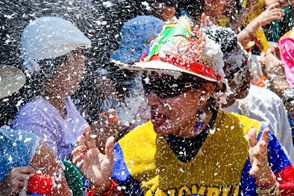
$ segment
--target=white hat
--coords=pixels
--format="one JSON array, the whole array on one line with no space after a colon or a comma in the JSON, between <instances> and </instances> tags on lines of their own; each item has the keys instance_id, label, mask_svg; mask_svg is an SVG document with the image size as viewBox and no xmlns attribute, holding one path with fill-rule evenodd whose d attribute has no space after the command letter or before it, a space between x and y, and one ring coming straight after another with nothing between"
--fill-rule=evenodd
<instances>
[{"instance_id":1,"label":"white hat","mask_svg":"<svg viewBox=\"0 0 294 196\"><path fill-rule=\"evenodd\" d=\"M19 69L13 66L4 65L0 65L0 99L10 95L16 92L24 85L26 81L24 73Z\"/></svg>"},{"instance_id":2,"label":"white hat","mask_svg":"<svg viewBox=\"0 0 294 196\"><path fill-rule=\"evenodd\" d=\"M73 50L79 47L90 47L91 43L89 39L76 27L70 22L64 19L57 17L42 17L34 20L29 23L24 30L21 37L21 57L26 60L32 59L37 60L52 58L58 57L68 53Z\"/></svg>"}]
</instances>

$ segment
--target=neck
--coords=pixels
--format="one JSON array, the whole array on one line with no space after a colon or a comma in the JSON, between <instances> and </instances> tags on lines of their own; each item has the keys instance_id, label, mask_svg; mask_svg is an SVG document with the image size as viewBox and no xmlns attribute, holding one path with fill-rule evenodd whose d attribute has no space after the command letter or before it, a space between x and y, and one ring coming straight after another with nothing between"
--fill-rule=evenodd
<instances>
[{"instance_id":1,"label":"neck","mask_svg":"<svg viewBox=\"0 0 294 196\"><path fill-rule=\"evenodd\" d=\"M178 137L182 137L187 138L193 137L197 135L203 131L209 126L212 126L214 118L213 113L211 110L205 109L207 110L202 110L206 113L206 117L203 122L204 122L203 126L198 129L199 130L194 130L195 126L195 121L194 117L192 121L191 121L189 126L186 126L186 129L188 129L191 131L184 131L186 130L181 131L180 130L178 134L174 134Z\"/></svg>"},{"instance_id":2,"label":"neck","mask_svg":"<svg viewBox=\"0 0 294 196\"><path fill-rule=\"evenodd\" d=\"M229 106L233 105L236 101L235 96L233 96L229 95L226 100L226 104L224 104L223 103L222 108L230 107Z\"/></svg>"},{"instance_id":3,"label":"neck","mask_svg":"<svg viewBox=\"0 0 294 196\"><path fill-rule=\"evenodd\" d=\"M55 95L55 94L49 92L51 91L45 91L42 95L49 103L55 107L63 118L65 118L66 114L65 100L66 96Z\"/></svg>"}]
</instances>

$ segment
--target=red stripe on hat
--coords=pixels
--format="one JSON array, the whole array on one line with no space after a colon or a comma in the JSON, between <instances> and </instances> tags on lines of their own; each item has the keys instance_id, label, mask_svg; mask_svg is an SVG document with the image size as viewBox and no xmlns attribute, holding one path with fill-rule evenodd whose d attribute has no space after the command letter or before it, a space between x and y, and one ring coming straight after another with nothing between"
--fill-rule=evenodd
<instances>
[{"instance_id":1,"label":"red stripe on hat","mask_svg":"<svg viewBox=\"0 0 294 196\"><path fill-rule=\"evenodd\" d=\"M220 81L222 77L218 74L216 72L213 68L210 67L195 61L190 62L184 61L176 57L166 54L166 58L159 57L158 53L157 55L153 55L150 59L150 61L157 60L164 62L166 62L188 71L194 72L195 74L199 74L217 81ZM148 55L149 54L144 54L140 59L143 63L144 61L144 60Z\"/></svg>"}]
</instances>

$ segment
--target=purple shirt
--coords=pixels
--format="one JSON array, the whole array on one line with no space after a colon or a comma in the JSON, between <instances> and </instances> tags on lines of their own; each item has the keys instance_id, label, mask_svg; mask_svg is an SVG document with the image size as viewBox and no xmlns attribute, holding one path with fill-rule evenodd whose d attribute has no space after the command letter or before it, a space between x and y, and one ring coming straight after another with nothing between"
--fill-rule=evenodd
<instances>
[{"instance_id":1,"label":"purple shirt","mask_svg":"<svg viewBox=\"0 0 294 196\"><path fill-rule=\"evenodd\" d=\"M74 142L76 141L77 137L83 134L85 127L89 125L84 118L80 114L77 110L70 97L67 97L65 101L66 103L66 109L67 115L65 119L61 116L57 109L47 101L41 96L39 96L32 101L27 103L21 108L13 122L13 128L19 130L28 130L42 138L60 159L64 159L69 156L74 147Z\"/></svg>"}]
</instances>

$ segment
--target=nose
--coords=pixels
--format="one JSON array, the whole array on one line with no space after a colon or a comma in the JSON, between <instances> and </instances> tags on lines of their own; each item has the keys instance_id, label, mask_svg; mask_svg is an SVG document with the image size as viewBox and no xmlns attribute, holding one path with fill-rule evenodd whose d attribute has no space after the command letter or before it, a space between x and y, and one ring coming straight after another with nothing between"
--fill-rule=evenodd
<instances>
[{"instance_id":1,"label":"nose","mask_svg":"<svg viewBox=\"0 0 294 196\"><path fill-rule=\"evenodd\" d=\"M161 102L159 97L157 96L156 95L152 90L147 96L146 94L147 102L148 106L153 107L151 106L159 105Z\"/></svg>"}]
</instances>

